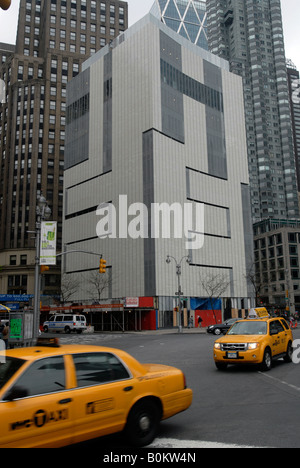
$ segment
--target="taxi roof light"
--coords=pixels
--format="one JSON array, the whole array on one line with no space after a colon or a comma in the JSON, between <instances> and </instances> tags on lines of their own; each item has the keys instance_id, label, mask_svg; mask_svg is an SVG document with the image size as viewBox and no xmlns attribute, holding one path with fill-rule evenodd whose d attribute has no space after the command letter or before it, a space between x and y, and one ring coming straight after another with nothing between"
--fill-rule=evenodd
<instances>
[{"instance_id":1,"label":"taxi roof light","mask_svg":"<svg viewBox=\"0 0 300 468\"><path fill-rule=\"evenodd\" d=\"M37 339L37 341L36 346L41 347L56 347L54 348L60 347L59 339L57 338L49 338L41 337Z\"/></svg>"},{"instance_id":2,"label":"taxi roof light","mask_svg":"<svg viewBox=\"0 0 300 468\"><path fill-rule=\"evenodd\" d=\"M266 308L262 307L260 308L254 308L250 310L248 317L248 319L260 319L258 318L265 319L270 317L270 316Z\"/></svg>"}]
</instances>

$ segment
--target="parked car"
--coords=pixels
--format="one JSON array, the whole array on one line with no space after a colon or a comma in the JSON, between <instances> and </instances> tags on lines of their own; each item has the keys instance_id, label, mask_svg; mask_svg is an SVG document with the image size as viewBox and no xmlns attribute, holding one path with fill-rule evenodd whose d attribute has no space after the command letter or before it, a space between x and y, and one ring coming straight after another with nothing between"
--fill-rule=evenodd
<instances>
[{"instance_id":1,"label":"parked car","mask_svg":"<svg viewBox=\"0 0 300 468\"><path fill-rule=\"evenodd\" d=\"M207 333L211 333L215 335L221 335L221 333L225 334L232 326L235 323L239 320L242 320L238 318L233 318L226 320L224 323L220 324L212 325L207 328Z\"/></svg>"},{"instance_id":2,"label":"parked car","mask_svg":"<svg viewBox=\"0 0 300 468\"><path fill-rule=\"evenodd\" d=\"M48 343L41 337L37 346L10 350L0 353L0 448L53 448L66 446L115 433L123 432L129 444L140 447L150 444L157 435L160 421L168 418L189 408L192 402L192 391L186 385L185 377L182 371L173 367L157 364L142 364L122 350L94 346L78 345L59 345L57 338L48 338Z\"/></svg>"},{"instance_id":3,"label":"parked car","mask_svg":"<svg viewBox=\"0 0 300 468\"><path fill-rule=\"evenodd\" d=\"M61 332L70 333L73 331L79 334L83 332L87 328L85 316L81 315L71 314L56 314L51 317L48 321L44 322L43 326L43 330L45 333L50 332Z\"/></svg>"}]
</instances>

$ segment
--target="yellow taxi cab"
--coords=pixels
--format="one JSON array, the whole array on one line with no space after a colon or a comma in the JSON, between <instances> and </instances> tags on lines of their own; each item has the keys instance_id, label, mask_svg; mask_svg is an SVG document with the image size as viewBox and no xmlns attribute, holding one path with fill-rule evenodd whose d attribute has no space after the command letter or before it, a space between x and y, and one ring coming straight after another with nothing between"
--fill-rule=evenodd
<instances>
[{"instance_id":1,"label":"yellow taxi cab","mask_svg":"<svg viewBox=\"0 0 300 468\"><path fill-rule=\"evenodd\" d=\"M229 364L259 364L264 371L269 371L272 366L272 360L282 358L287 362L292 362L293 346L293 334L286 321L281 317L271 318L265 308L260 308L251 310L247 319L236 322L231 328L226 335L216 341L214 345L214 359L216 366L219 370L225 370Z\"/></svg>"},{"instance_id":2,"label":"yellow taxi cab","mask_svg":"<svg viewBox=\"0 0 300 468\"><path fill-rule=\"evenodd\" d=\"M129 443L139 447L150 444L156 436L159 422L189 408L192 402L192 390L187 388L184 374L176 368L160 365L140 363L124 351L102 347L79 345L60 346L56 339L48 339L47 346L44 341L34 347L13 349L0 353L0 448L52 448L65 446L87 440L123 431Z\"/></svg>"}]
</instances>

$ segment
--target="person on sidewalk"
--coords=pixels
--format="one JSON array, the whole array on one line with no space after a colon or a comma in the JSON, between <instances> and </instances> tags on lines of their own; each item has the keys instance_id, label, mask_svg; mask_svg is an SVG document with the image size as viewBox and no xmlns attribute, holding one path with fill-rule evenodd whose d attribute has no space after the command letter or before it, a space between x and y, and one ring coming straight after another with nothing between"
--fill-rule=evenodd
<instances>
[{"instance_id":1,"label":"person on sidewalk","mask_svg":"<svg viewBox=\"0 0 300 468\"><path fill-rule=\"evenodd\" d=\"M202 322L203 320L201 316L199 316L198 319L198 328L201 328L202 326Z\"/></svg>"},{"instance_id":2,"label":"person on sidewalk","mask_svg":"<svg viewBox=\"0 0 300 468\"><path fill-rule=\"evenodd\" d=\"M9 329L9 322L7 322L2 332L2 338L5 344L5 348L8 349L8 345Z\"/></svg>"}]
</instances>

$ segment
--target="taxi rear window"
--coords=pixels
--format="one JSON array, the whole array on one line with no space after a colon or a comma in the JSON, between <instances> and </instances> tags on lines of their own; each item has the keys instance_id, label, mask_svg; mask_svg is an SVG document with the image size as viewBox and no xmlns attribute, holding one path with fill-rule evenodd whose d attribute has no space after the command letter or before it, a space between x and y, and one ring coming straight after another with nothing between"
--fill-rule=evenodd
<instances>
[{"instance_id":1,"label":"taxi rear window","mask_svg":"<svg viewBox=\"0 0 300 468\"><path fill-rule=\"evenodd\" d=\"M5 357L5 361L3 362L0 361L0 388L1 390L4 386L20 368L25 362L26 361L20 359L8 357Z\"/></svg>"},{"instance_id":2,"label":"taxi rear window","mask_svg":"<svg viewBox=\"0 0 300 468\"><path fill-rule=\"evenodd\" d=\"M285 330L289 330L289 327L285 319L282 319L280 320L283 325L285 329Z\"/></svg>"},{"instance_id":3,"label":"taxi rear window","mask_svg":"<svg viewBox=\"0 0 300 468\"><path fill-rule=\"evenodd\" d=\"M130 378L128 373L123 364L119 361L117 357L109 353L85 353L81 354L73 355L73 358L76 370L77 382L78 387L92 386L114 381L123 380Z\"/></svg>"}]
</instances>

